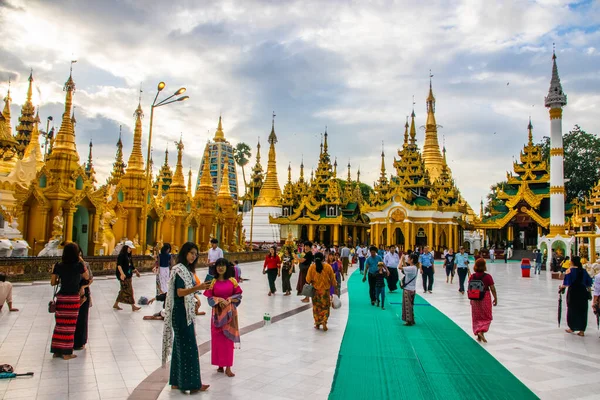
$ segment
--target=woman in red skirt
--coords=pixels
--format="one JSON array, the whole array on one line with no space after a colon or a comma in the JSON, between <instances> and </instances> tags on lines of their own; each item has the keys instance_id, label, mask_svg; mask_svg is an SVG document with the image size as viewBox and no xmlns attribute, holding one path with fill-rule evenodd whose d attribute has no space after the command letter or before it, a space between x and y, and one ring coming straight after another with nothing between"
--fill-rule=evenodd
<instances>
[{"instance_id":1,"label":"woman in red skirt","mask_svg":"<svg viewBox=\"0 0 600 400\"><path fill-rule=\"evenodd\" d=\"M89 272L81 261L79 255L79 246L75 243L69 243L64 246L62 257L62 261L54 266L51 277L51 286L61 285L56 296L56 308L55 315L56 325L52 336L51 351L55 357L59 357L67 360L77 357L73 354L74 338L80 305L80 283L82 279L89 280Z\"/></svg>"},{"instance_id":2,"label":"woman in red skirt","mask_svg":"<svg viewBox=\"0 0 600 400\"><path fill-rule=\"evenodd\" d=\"M474 280L479 280L483 282L484 292L483 300L470 300L471 306L473 331L478 341L488 343L484 335L488 330L493 318L492 315L492 305L497 306L497 295L494 284L494 281L491 275L486 273L486 264L485 259L480 258L475 261L474 272L469 279L469 283ZM493 303L491 297L490 292L493 296Z\"/></svg>"}]
</instances>

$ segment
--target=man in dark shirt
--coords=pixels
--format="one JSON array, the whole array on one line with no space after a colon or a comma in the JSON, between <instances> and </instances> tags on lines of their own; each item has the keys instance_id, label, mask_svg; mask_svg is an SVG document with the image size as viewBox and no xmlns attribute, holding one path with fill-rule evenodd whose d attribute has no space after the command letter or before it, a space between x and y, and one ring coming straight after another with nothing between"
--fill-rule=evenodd
<instances>
[{"instance_id":1,"label":"man in dark shirt","mask_svg":"<svg viewBox=\"0 0 600 400\"><path fill-rule=\"evenodd\" d=\"M299 274L297 288L298 295L302 295L302 290L306 282L306 275L308 270L314 259L314 256L312 252L312 242L306 241L304 244L304 254L299 260ZM310 300L310 297L304 297L301 301L307 304Z\"/></svg>"}]
</instances>

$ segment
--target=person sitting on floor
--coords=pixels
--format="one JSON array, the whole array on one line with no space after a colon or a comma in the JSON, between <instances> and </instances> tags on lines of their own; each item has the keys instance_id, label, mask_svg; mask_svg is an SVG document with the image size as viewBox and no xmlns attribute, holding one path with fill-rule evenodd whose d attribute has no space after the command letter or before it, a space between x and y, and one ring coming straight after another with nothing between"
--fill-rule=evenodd
<instances>
[{"instance_id":1,"label":"person sitting on floor","mask_svg":"<svg viewBox=\"0 0 600 400\"><path fill-rule=\"evenodd\" d=\"M0 312L3 307L5 302L8 303L9 311L14 312L20 311L13 307L12 296L12 284L6 281L6 275L0 273Z\"/></svg>"}]
</instances>

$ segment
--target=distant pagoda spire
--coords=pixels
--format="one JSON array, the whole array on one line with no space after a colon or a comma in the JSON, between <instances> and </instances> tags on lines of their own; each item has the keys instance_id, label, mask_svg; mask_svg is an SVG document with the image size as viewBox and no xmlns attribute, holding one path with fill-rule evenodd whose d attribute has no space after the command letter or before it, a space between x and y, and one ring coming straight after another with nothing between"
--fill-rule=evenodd
<instances>
[{"instance_id":1,"label":"distant pagoda spire","mask_svg":"<svg viewBox=\"0 0 600 400\"><path fill-rule=\"evenodd\" d=\"M144 173L144 160L142 152L142 118L145 116L141 107L141 90L140 92L140 99L137 107L134 113L135 121L135 125L133 137L133 145L131 153L128 161L127 172Z\"/></svg>"},{"instance_id":2,"label":"distant pagoda spire","mask_svg":"<svg viewBox=\"0 0 600 400\"><path fill-rule=\"evenodd\" d=\"M181 136L179 142L175 142L177 150L177 160L175 172L173 176L171 187L185 188L185 182L183 172L182 159L182 155L184 147Z\"/></svg>"},{"instance_id":3,"label":"distant pagoda spire","mask_svg":"<svg viewBox=\"0 0 600 400\"><path fill-rule=\"evenodd\" d=\"M113 168L110 176L107 183L112 185L116 185L121 179L125 173L126 165L123 160L123 154L122 131L122 125L119 128L119 137L117 143L117 150L115 158L115 162L113 164Z\"/></svg>"},{"instance_id":4,"label":"distant pagoda spire","mask_svg":"<svg viewBox=\"0 0 600 400\"><path fill-rule=\"evenodd\" d=\"M23 158L26 149L31 139L32 132L34 128L35 116L35 108L32 102L32 83L33 81L32 70L27 81L29 81L26 99L22 107L19 119L19 124L16 129L17 132L16 139L19 143L17 150L19 158Z\"/></svg>"},{"instance_id":5,"label":"distant pagoda spire","mask_svg":"<svg viewBox=\"0 0 600 400\"><path fill-rule=\"evenodd\" d=\"M92 150L93 146L92 139L90 139L89 146L89 151L88 158L87 162L85 166L85 171L86 175L90 181L91 181L94 185L97 181L95 177L95 171L93 166L92 155Z\"/></svg>"},{"instance_id":6,"label":"distant pagoda spire","mask_svg":"<svg viewBox=\"0 0 600 400\"><path fill-rule=\"evenodd\" d=\"M273 111L272 120L272 128L268 138L269 146L268 162L265 180L260 190L256 206L261 207L276 207L281 205L281 191L277 177L276 156L275 145L277 142L277 137L274 128L274 122L275 114Z\"/></svg>"},{"instance_id":7,"label":"distant pagoda spire","mask_svg":"<svg viewBox=\"0 0 600 400\"><path fill-rule=\"evenodd\" d=\"M10 89L11 81L9 77L8 84L8 88L7 93L3 100L4 100L4 108L2 112L2 114L5 120L4 122L7 128L12 137L12 133L11 120L10 103L12 102L12 99L10 95Z\"/></svg>"}]
</instances>

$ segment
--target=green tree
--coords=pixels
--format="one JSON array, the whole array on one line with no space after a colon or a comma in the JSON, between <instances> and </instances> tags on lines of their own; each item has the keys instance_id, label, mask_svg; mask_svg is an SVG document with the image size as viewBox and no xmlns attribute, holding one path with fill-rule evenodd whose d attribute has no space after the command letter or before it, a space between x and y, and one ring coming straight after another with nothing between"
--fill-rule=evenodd
<instances>
[{"instance_id":1,"label":"green tree","mask_svg":"<svg viewBox=\"0 0 600 400\"><path fill-rule=\"evenodd\" d=\"M600 138L593 134L588 133L583 130L576 124L572 130L563 136L564 160L564 173L567 202L577 199L582 200L593 187L597 180L600 169ZM549 161L550 145L550 137L543 137L539 144L542 148L542 153L545 159Z\"/></svg>"},{"instance_id":2,"label":"green tree","mask_svg":"<svg viewBox=\"0 0 600 400\"><path fill-rule=\"evenodd\" d=\"M245 193L247 193L247 182L245 176L245 171L244 167L248 164L251 156L251 149L249 145L243 142L239 142L234 149L234 158L236 162L242 169L243 178L245 190Z\"/></svg>"}]
</instances>

